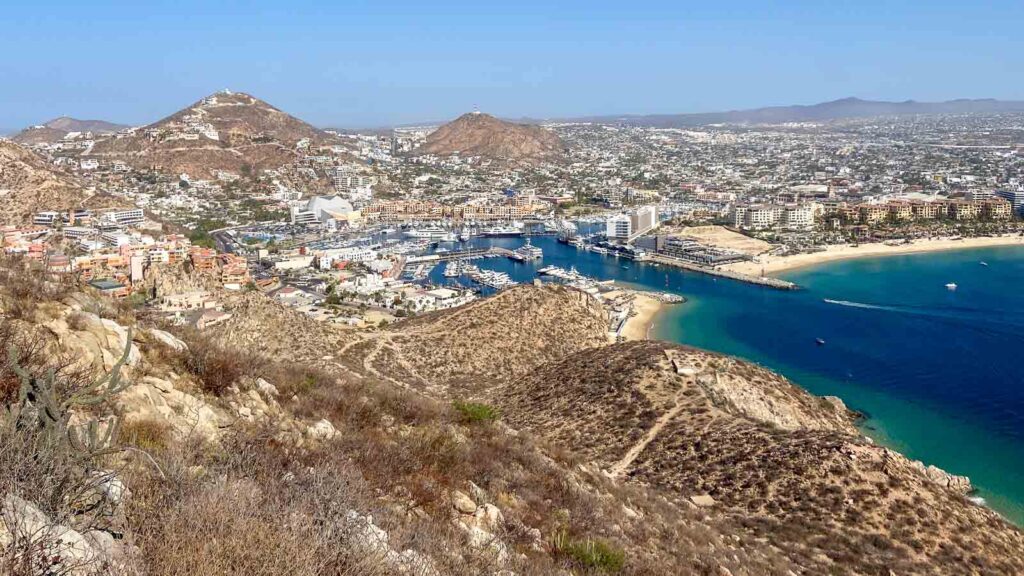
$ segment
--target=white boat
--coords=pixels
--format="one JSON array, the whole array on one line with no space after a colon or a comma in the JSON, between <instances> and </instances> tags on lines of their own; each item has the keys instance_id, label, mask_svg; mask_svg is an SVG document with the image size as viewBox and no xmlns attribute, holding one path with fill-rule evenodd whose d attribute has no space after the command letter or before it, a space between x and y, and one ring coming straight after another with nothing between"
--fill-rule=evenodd
<instances>
[{"instance_id":1,"label":"white boat","mask_svg":"<svg viewBox=\"0 0 1024 576\"><path fill-rule=\"evenodd\" d=\"M952 283L948 283L944 286L950 291L954 291L958 288L957 284L950 282Z\"/></svg>"},{"instance_id":2,"label":"white boat","mask_svg":"<svg viewBox=\"0 0 1024 576\"><path fill-rule=\"evenodd\" d=\"M522 262L526 262L541 259L543 256L543 252L541 248L532 245L528 238L526 244L512 251L509 257L514 260Z\"/></svg>"},{"instance_id":3,"label":"white boat","mask_svg":"<svg viewBox=\"0 0 1024 576\"><path fill-rule=\"evenodd\" d=\"M457 260L448 262L443 272L443 275L448 278L454 278L460 276L462 272L462 267L461 262Z\"/></svg>"},{"instance_id":4,"label":"white boat","mask_svg":"<svg viewBox=\"0 0 1024 576\"><path fill-rule=\"evenodd\" d=\"M427 227L425 228L411 229L404 232L404 235L409 238L434 240L438 240L446 238L451 233L439 227Z\"/></svg>"},{"instance_id":5,"label":"white boat","mask_svg":"<svg viewBox=\"0 0 1024 576\"><path fill-rule=\"evenodd\" d=\"M468 242L472 237L472 236L469 232L465 231L461 232L458 237L459 241L464 242Z\"/></svg>"},{"instance_id":6,"label":"white boat","mask_svg":"<svg viewBox=\"0 0 1024 576\"><path fill-rule=\"evenodd\" d=\"M486 228L482 231L482 235L488 237L514 237L523 235L523 229L513 226L494 226L492 227Z\"/></svg>"},{"instance_id":7,"label":"white boat","mask_svg":"<svg viewBox=\"0 0 1024 576\"><path fill-rule=\"evenodd\" d=\"M517 283L511 279L509 275L505 273L488 270L481 270L472 276L473 280L485 286L496 289L501 289L516 285Z\"/></svg>"}]
</instances>

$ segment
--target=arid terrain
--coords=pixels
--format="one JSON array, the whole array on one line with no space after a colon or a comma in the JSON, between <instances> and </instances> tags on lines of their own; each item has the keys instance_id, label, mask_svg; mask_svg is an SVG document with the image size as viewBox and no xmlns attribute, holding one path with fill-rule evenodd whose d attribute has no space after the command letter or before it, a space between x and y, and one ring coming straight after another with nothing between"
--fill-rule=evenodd
<instances>
[{"instance_id":1,"label":"arid terrain","mask_svg":"<svg viewBox=\"0 0 1024 576\"><path fill-rule=\"evenodd\" d=\"M15 352L0 372L5 411L0 467L5 509L0 537L0 567L10 574L34 574L30 563L44 561L69 574L661 574L746 575L779 574L1016 574L1024 570L1024 537L1018 529L965 498L969 483L871 444L854 427L854 417L838 399L814 397L778 375L739 360L658 341L607 344L605 313L586 294L567 288L519 287L462 308L429 314L383 328L355 329L317 323L256 293L223 295L231 320L204 332L161 325L127 301L111 302L70 281L57 281L15 258L0 262L0 343ZM42 428L21 426L44 398L60 399ZM67 444L48 432L59 424L77 441ZM115 421L120 428L104 441L100 431ZM88 383L102 375L117 375L99 388ZM46 459L27 457L45 448Z\"/></svg>"},{"instance_id":2,"label":"arid terrain","mask_svg":"<svg viewBox=\"0 0 1024 576\"><path fill-rule=\"evenodd\" d=\"M489 115L475 112L466 114L439 128L428 136L426 142L416 150L416 154L431 154L442 156L457 154L464 157L479 156L484 158L531 163L562 160L566 146L556 134L539 126L514 123L501 120Z\"/></svg>"},{"instance_id":3,"label":"arid terrain","mask_svg":"<svg viewBox=\"0 0 1024 576\"><path fill-rule=\"evenodd\" d=\"M138 169L156 168L173 174L186 173L194 177L209 178L219 171L239 175L278 168L296 160L298 146L313 146L331 141L330 135L252 96L242 93L221 92L209 96L188 107L150 125L139 128L132 135L120 135L99 140L85 156L105 160L121 160Z\"/></svg>"},{"instance_id":4,"label":"arid terrain","mask_svg":"<svg viewBox=\"0 0 1024 576\"><path fill-rule=\"evenodd\" d=\"M31 219L31 215L40 210L56 210L74 208L91 195L86 192L81 183L73 176L59 171L29 149L9 141L0 140L0 224L21 223Z\"/></svg>"},{"instance_id":5,"label":"arid terrain","mask_svg":"<svg viewBox=\"0 0 1024 576\"><path fill-rule=\"evenodd\" d=\"M11 139L15 142L24 145L29 145L58 142L72 132L89 132L95 136L108 135L127 127L100 120L83 120L67 117L59 117L37 126L31 126L14 135Z\"/></svg>"}]
</instances>

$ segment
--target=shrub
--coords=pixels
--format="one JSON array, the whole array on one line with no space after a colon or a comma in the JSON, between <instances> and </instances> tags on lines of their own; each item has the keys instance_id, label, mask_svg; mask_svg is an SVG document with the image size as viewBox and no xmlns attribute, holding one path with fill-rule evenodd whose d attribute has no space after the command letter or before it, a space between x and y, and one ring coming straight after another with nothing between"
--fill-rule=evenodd
<instances>
[{"instance_id":1,"label":"shrub","mask_svg":"<svg viewBox=\"0 0 1024 576\"><path fill-rule=\"evenodd\" d=\"M122 424L119 431L119 441L153 453L162 450L168 446L170 439L170 430L167 425L153 420L134 420Z\"/></svg>"},{"instance_id":2,"label":"shrub","mask_svg":"<svg viewBox=\"0 0 1024 576\"><path fill-rule=\"evenodd\" d=\"M242 358L236 353L227 351L215 345L209 344L205 346L190 347L190 352L185 359L185 368L200 380L201 388L206 392L219 396L232 386L238 383L246 373Z\"/></svg>"},{"instance_id":3,"label":"shrub","mask_svg":"<svg viewBox=\"0 0 1024 576\"><path fill-rule=\"evenodd\" d=\"M585 569L595 569L611 573L615 573L621 571L625 563L625 553L620 549L610 544L600 540L577 540L570 537L566 532L562 531L556 534L552 542L553 551L569 558L576 564Z\"/></svg>"},{"instance_id":4,"label":"shrub","mask_svg":"<svg viewBox=\"0 0 1024 576\"><path fill-rule=\"evenodd\" d=\"M459 415L462 421L470 423L484 423L493 421L497 419L499 414L497 409L487 404L471 402L455 401L453 407Z\"/></svg>"}]
</instances>

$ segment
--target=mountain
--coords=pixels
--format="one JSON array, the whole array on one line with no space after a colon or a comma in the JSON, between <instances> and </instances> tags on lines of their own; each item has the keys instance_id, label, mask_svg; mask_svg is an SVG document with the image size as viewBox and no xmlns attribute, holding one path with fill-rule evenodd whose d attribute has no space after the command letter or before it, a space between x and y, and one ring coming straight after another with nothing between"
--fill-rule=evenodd
<instances>
[{"instance_id":1,"label":"mountain","mask_svg":"<svg viewBox=\"0 0 1024 576\"><path fill-rule=\"evenodd\" d=\"M128 127L126 126L100 120L83 120L67 117L59 117L40 125L28 127L10 138L20 144L31 145L36 144L53 143L63 139L69 132L91 132L95 136L111 134Z\"/></svg>"},{"instance_id":2,"label":"mountain","mask_svg":"<svg viewBox=\"0 0 1024 576\"><path fill-rule=\"evenodd\" d=\"M153 124L137 129L130 135L119 135L97 141L93 149L82 156L109 160L118 159L140 169L152 168L174 173L186 173L195 177L209 178L219 171L240 174L278 168L298 159L298 145L307 142L313 145L331 141L331 137L320 130L248 94L223 91L209 96L178 112Z\"/></svg>"},{"instance_id":3,"label":"mountain","mask_svg":"<svg viewBox=\"0 0 1024 576\"><path fill-rule=\"evenodd\" d=\"M478 156L494 160L533 163L557 161L563 158L566 146L555 133L536 125L520 124L501 120L489 115L475 112L466 114L442 126L428 136L423 145L416 149L415 154Z\"/></svg>"},{"instance_id":4,"label":"mountain","mask_svg":"<svg viewBox=\"0 0 1024 576\"><path fill-rule=\"evenodd\" d=\"M1003 101L991 99L960 99L941 102L918 102L911 100L900 102L874 101L851 97L817 104L768 107L754 109L704 113L645 115L599 116L577 119L577 121L587 121L599 123L618 123L642 127L675 128L723 123L736 124L768 124L794 122L814 122L840 119L882 116L987 113L1024 112L1024 101Z\"/></svg>"},{"instance_id":5,"label":"mountain","mask_svg":"<svg viewBox=\"0 0 1024 576\"><path fill-rule=\"evenodd\" d=\"M32 213L43 210L65 210L76 206L90 196L73 176L60 172L47 163L44 159L28 149L8 140L0 140L0 224L24 224Z\"/></svg>"}]
</instances>

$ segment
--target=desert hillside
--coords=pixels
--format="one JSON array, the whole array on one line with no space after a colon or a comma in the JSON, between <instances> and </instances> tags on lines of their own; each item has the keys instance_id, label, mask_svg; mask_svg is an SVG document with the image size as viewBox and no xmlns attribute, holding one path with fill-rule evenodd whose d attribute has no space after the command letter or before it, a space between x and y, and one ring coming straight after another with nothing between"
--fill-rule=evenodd
<instances>
[{"instance_id":1,"label":"desert hillside","mask_svg":"<svg viewBox=\"0 0 1024 576\"><path fill-rule=\"evenodd\" d=\"M150 125L138 129L131 135L106 138L98 141L86 156L109 160L122 160L139 169L156 168L174 174L187 173L195 177L209 178L220 170L237 175L279 168L296 160L298 145L315 145L331 139L327 134L251 95L224 91L208 96L188 107Z\"/></svg>"},{"instance_id":2,"label":"desert hillside","mask_svg":"<svg viewBox=\"0 0 1024 576\"><path fill-rule=\"evenodd\" d=\"M519 376L545 363L563 358L575 352L607 343L608 319L602 307L582 292L555 286L538 287L524 286L504 291L497 295L457 309L428 314L398 323L344 350L344 357L353 368L385 375L395 381L429 389L440 395L482 390L497 383Z\"/></svg>"},{"instance_id":3,"label":"desert hillside","mask_svg":"<svg viewBox=\"0 0 1024 576\"><path fill-rule=\"evenodd\" d=\"M25 224L33 213L42 210L65 210L80 205L89 195L74 177L59 171L33 152L8 140L0 140L0 224Z\"/></svg>"},{"instance_id":4,"label":"desert hillside","mask_svg":"<svg viewBox=\"0 0 1024 576\"><path fill-rule=\"evenodd\" d=\"M813 397L770 371L728 357L660 342L634 342L590 350L541 368L511 384L498 397L509 424L532 432L599 465L613 477L660 489L673 498L705 508L709 514L729 518L784 552L793 562L817 573L969 574L974 573L1012 574L1024 570L1024 536L992 511L966 500L967 481L913 462L858 435L847 410L838 400Z\"/></svg>"},{"instance_id":5,"label":"desert hillside","mask_svg":"<svg viewBox=\"0 0 1024 576\"><path fill-rule=\"evenodd\" d=\"M812 574L1018 574L1024 567L1021 531L964 498L965 481L919 465L861 438L841 401L814 397L767 370L707 352L656 342L607 345L605 313L586 294L565 288L520 287L456 310L425 315L382 329L348 329L316 323L256 292L221 296L232 319L207 332L163 324L133 300L112 301L64 277L49 276L26 260L2 259L0 263L0 346L13 352L0 363L0 573L16 575L240 575L685 574L746 576Z\"/></svg>"},{"instance_id":6,"label":"desert hillside","mask_svg":"<svg viewBox=\"0 0 1024 576\"><path fill-rule=\"evenodd\" d=\"M428 136L426 142L415 151L419 154L431 154L442 156L457 154L464 157L478 156L494 160L527 162L531 163L557 161L564 157L565 145L556 134L539 126L514 123L500 120L487 114L468 113L439 128Z\"/></svg>"}]
</instances>

